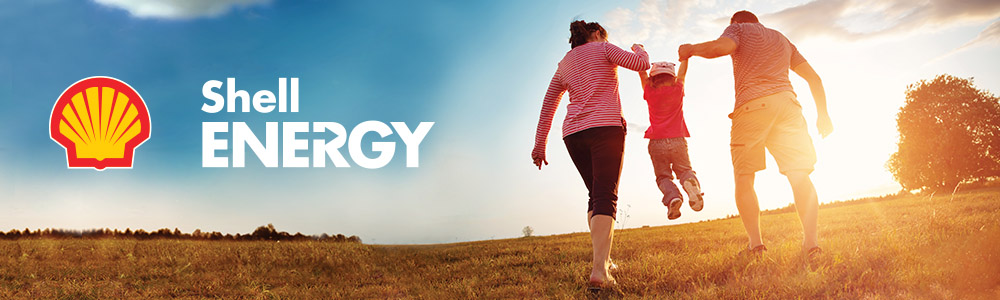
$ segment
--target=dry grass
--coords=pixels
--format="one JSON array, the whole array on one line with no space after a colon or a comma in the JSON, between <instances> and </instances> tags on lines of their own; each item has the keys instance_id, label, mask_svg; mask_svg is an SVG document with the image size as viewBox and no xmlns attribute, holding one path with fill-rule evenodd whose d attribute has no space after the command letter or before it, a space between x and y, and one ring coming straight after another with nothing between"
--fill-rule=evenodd
<instances>
[{"instance_id":1,"label":"dry grass","mask_svg":"<svg viewBox=\"0 0 1000 300\"><path fill-rule=\"evenodd\" d=\"M418 298L441 299L486 298L586 298L585 276L589 271L590 246L587 234L576 234L426 246L385 246L320 242L262 242L137 240L34 240L0 241L0 299L37 298L75 299L172 298L312 299L323 298ZM613 256L622 269L616 273L620 286L612 298L776 299L799 298L943 299L1000 298L1000 188L963 192L953 198L918 196L824 209L820 211L824 266L812 272L803 267L799 246L801 230L794 214L764 215L762 227L770 250L762 260L739 259L734 256L746 240L738 219L617 231Z\"/></svg>"}]
</instances>

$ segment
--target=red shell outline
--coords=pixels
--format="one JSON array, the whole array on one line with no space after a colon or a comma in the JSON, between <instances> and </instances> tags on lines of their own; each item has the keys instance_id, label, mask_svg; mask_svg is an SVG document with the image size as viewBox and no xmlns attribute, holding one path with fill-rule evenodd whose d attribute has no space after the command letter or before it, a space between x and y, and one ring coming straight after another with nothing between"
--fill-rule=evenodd
<instances>
[{"instance_id":1,"label":"red shell outline","mask_svg":"<svg viewBox=\"0 0 1000 300\"><path fill-rule=\"evenodd\" d=\"M135 89L123 81L108 76L95 76L82 79L74 83L65 89L53 106L52 114L50 116L50 138L66 149L67 168L92 168L102 171L106 168L124 168L131 169L133 165L134 150L149 138L151 130L150 117L145 102ZM76 148L74 143L60 133L58 128L59 122L62 118L61 112L66 105L70 104L73 96L78 93L82 92L91 87L110 87L121 93L125 94L136 107L138 112L137 118L145 125L141 126L139 134L125 144L125 152L123 158L107 158L100 161L94 158L78 158L76 154Z\"/></svg>"}]
</instances>

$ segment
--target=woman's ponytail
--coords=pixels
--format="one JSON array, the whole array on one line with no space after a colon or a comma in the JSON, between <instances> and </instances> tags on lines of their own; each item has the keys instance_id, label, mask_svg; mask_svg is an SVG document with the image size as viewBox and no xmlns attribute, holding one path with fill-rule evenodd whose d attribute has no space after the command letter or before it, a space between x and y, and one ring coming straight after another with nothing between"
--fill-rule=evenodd
<instances>
[{"instance_id":1,"label":"woman's ponytail","mask_svg":"<svg viewBox=\"0 0 1000 300\"><path fill-rule=\"evenodd\" d=\"M570 23L570 29L571 35L569 42L573 48L587 43L590 36L594 31L600 32L600 36L603 38L607 38L607 32L603 27L596 22L592 22L588 23L582 20L578 20Z\"/></svg>"}]
</instances>

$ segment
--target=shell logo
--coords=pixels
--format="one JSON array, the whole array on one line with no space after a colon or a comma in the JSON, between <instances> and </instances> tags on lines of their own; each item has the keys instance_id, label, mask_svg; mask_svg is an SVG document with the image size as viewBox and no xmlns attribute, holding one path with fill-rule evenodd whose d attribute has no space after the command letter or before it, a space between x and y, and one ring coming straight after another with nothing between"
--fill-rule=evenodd
<instances>
[{"instance_id":1,"label":"shell logo","mask_svg":"<svg viewBox=\"0 0 1000 300\"><path fill-rule=\"evenodd\" d=\"M150 119L145 103L137 92L126 83L114 78L101 76L85 78L69 86L60 96L54 105L50 121L50 135L53 140L65 148L67 153L67 167L72 168L94 168L101 171L107 168L132 168L134 150L150 137Z\"/></svg>"}]
</instances>

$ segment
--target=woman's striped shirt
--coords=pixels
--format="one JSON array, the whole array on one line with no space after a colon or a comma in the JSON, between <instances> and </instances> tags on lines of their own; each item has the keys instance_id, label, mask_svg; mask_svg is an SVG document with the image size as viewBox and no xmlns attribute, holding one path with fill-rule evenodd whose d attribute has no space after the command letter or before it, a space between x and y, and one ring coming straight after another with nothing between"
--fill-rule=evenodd
<instances>
[{"instance_id":1,"label":"woman's striped shirt","mask_svg":"<svg viewBox=\"0 0 1000 300\"><path fill-rule=\"evenodd\" d=\"M617 67L621 66L634 71L646 70L650 67L648 55L642 48L634 53L622 49L608 42L592 42L574 48L568 52L560 62L557 70L551 80L543 102L536 133L533 157L544 157L547 138L555 112L564 93L569 92L569 102L562 129L564 138L569 135L589 128L605 126L626 126L622 114L618 88Z\"/></svg>"}]
</instances>

